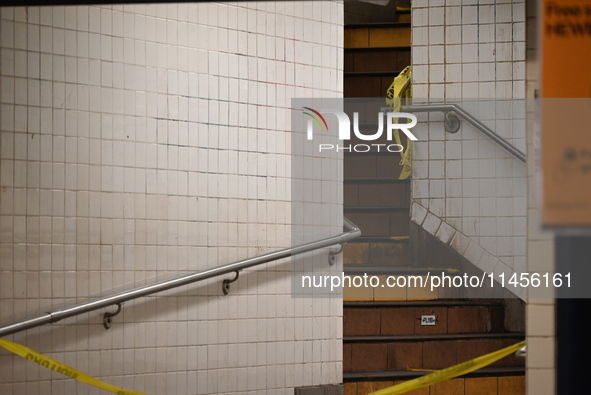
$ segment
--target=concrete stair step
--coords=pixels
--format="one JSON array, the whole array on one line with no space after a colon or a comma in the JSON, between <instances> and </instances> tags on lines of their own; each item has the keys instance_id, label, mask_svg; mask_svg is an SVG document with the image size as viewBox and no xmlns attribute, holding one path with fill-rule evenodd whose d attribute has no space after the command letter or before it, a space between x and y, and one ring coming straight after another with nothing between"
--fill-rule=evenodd
<instances>
[{"instance_id":1,"label":"concrete stair step","mask_svg":"<svg viewBox=\"0 0 591 395\"><path fill-rule=\"evenodd\" d=\"M381 343L404 342L433 341L464 340L493 339L513 339L517 342L525 339L525 333L521 332L505 332L503 333L467 333L451 334L429 335L390 335L362 336L347 336L343 337L343 343Z\"/></svg>"},{"instance_id":2,"label":"concrete stair step","mask_svg":"<svg viewBox=\"0 0 591 395\"><path fill-rule=\"evenodd\" d=\"M345 78L350 77L350 78L373 77L381 77L381 76L393 78L397 76L400 72L400 70L372 70L368 71L345 72L344 75ZM362 127L362 124L359 124L360 128ZM368 124L368 126L372 124Z\"/></svg>"},{"instance_id":3,"label":"concrete stair step","mask_svg":"<svg viewBox=\"0 0 591 395\"><path fill-rule=\"evenodd\" d=\"M348 242L353 244L372 243L399 243L408 244L409 240L409 236L361 236Z\"/></svg>"},{"instance_id":4,"label":"concrete stair step","mask_svg":"<svg viewBox=\"0 0 591 395\"><path fill-rule=\"evenodd\" d=\"M382 207L389 209L396 207L406 210L410 212L409 202L410 202L410 183L389 183L361 184L345 183L344 188L344 208L345 212L352 212L361 208L367 208L376 209Z\"/></svg>"},{"instance_id":5,"label":"concrete stair step","mask_svg":"<svg viewBox=\"0 0 591 395\"><path fill-rule=\"evenodd\" d=\"M503 308L502 304L496 300L481 300L459 299L455 300L449 299L444 300L414 301L375 301L371 302L359 301L347 301L343 303L344 308L349 308L370 307L374 308L385 307L466 307L474 307L479 306Z\"/></svg>"},{"instance_id":6,"label":"concrete stair step","mask_svg":"<svg viewBox=\"0 0 591 395\"><path fill-rule=\"evenodd\" d=\"M344 212L349 214L354 213L382 213L382 214L394 212L398 212L402 211L406 212L410 210L410 206L406 205L396 205L392 204L389 200L383 199L384 201L381 205L371 206L365 204L358 206L354 207L352 206L344 207ZM389 203L391 205L385 205ZM364 201L360 203L365 203Z\"/></svg>"},{"instance_id":7,"label":"concrete stair step","mask_svg":"<svg viewBox=\"0 0 591 395\"><path fill-rule=\"evenodd\" d=\"M343 345L343 372L375 372L421 370L433 370L444 369L515 344L523 340L525 336L521 335L513 338L505 339L440 340L432 340L396 342L347 343ZM524 360L512 354L493 363L489 367L505 367L524 366Z\"/></svg>"},{"instance_id":8,"label":"concrete stair step","mask_svg":"<svg viewBox=\"0 0 591 395\"><path fill-rule=\"evenodd\" d=\"M367 72L401 70L410 64L410 54L411 50L410 46L399 46L401 47L365 48L346 48L344 51L345 70L348 72Z\"/></svg>"},{"instance_id":9,"label":"concrete stair step","mask_svg":"<svg viewBox=\"0 0 591 395\"><path fill-rule=\"evenodd\" d=\"M426 387L413 391L408 394L427 395L432 394L455 395L493 394L504 395L518 395L525 394L525 368L520 366L484 368L467 374L461 377L433 385L434 392L430 392L430 387ZM343 380L345 384L345 395L364 395L410 380L429 374L429 371L398 371L396 372L375 372L353 373L343 373Z\"/></svg>"},{"instance_id":10,"label":"concrete stair step","mask_svg":"<svg viewBox=\"0 0 591 395\"><path fill-rule=\"evenodd\" d=\"M344 264L343 269L344 273L348 275L361 275L365 274L372 275L381 275L412 276L410 275L419 276L431 276L436 274L440 276L442 272L449 276L462 275L459 270L454 268L438 267L425 268L421 267L406 266L402 267L398 266L386 266L366 264L357 265L355 264Z\"/></svg>"},{"instance_id":11,"label":"concrete stair step","mask_svg":"<svg viewBox=\"0 0 591 395\"><path fill-rule=\"evenodd\" d=\"M387 90L390 86L396 74L378 75L350 75L344 76L344 83L343 87L344 93L344 97L366 98L375 97L380 97L385 96Z\"/></svg>"},{"instance_id":12,"label":"concrete stair step","mask_svg":"<svg viewBox=\"0 0 591 395\"><path fill-rule=\"evenodd\" d=\"M358 155L347 157L344 163L344 179L398 179L403 168L400 164L400 156L397 154L392 154L388 155Z\"/></svg>"},{"instance_id":13,"label":"concrete stair step","mask_svg":"<svg viewBox=\"0 0 591 395\"><path fill-rule=\"evenodd\" d=\"M345 209L346 216L360 228L363 235L368 236L381 236L385 237L402 236L408 236L410 223L410 210L405 208L400 209L396 208L392 208L393 210L389 212L382 210L373 211L367 210L359 212L359 211ZM370 253L379 253L384 249L391 249L390 243L384 245L373 243L369 247ZM361 244L357 243L353 245L359 246Z\"/></svg>"},{"instance_id":14,"label":"concrete stair step","mask_svg":"<svg viewBox=\"0 0 591 395\"><path fill-rule=\"evenodd\" d=\"M344 48L388 47L410 46L411 40L411 29L410 22L392 22L388 23L369 23L350 25L345 25L344 30Z\"/></svg>"},{"instance_id":15,"label":"concrete stair step","mask_svg":"<svg viewBox=\"0 0 591 395\"><path fill-rule=\"evenodd\" d=\"M400 71L410 64L410 23L403 23L395 22L393 23L361 24L357 25L346 25L344 42L345 50L344 97L383 97L391 84L394 77L398 75Z\"/></svg>"},{"instance_id":16,"label":"concrete stair step","mask_svg":"<svg viewBox=\"0 0 591 395\"><path fill-rule=\"evenodd\" d=\"M485 368L460 378L453 379L408 392L409 395L525 395L525 371L521 368L505 368L489 369ZM412 375L410 377L402 373L394 375L378 372L374 375L368 374L356 379L357 374L349 373L345 375L344 395L366 395L392 386L417 377ZM420 376L430 372L421 372Z\"/></svg>"},{"instance_id":17,"label":"concrete stair step","mask_svg":"<svg viewBox=\"0 0 591 395\"><path fill-rule=\"evenodd\" d=\"M378 266L409 266L408 255L408 242L393 242L381 239L384 241L376 242L367 242L347 243L344 248L343 260L344 264L370 264ZM367 228L363 226L367 223L363 220L361 224L355 221L356 215L350 215L349 218L361 228L363 233ZM386 218L387 222L391 219ZM389 225L385 223L384 227Z\"/></svg>"},{"instance_id":18,"label":"concrete stair step","mask_svg":"<svg viewBox=\"0 0 591 395\"><path fill-rule=\"evenodd\" d=\"M343 336L388 336L437 335L479 333L504 333L504 309L502 305L461 305L447 304L445 299L436 303L410 304L382 304L378 303L353 305L348 303L344 304L343 317ZM421 325L421 316L436 316L436 325Z\"/></svg>"},{"instance_id":19,"label":"concrete stair step","mask_svg":"<svg viewBox=\"0 0 591 395\"><path fill-rule=\"evenodd\" d=\"M398 22L411 22L411 11L410 9L407 9L403 10L397 10L396 13L396 17Z\"/></svg>"}]
</instances>

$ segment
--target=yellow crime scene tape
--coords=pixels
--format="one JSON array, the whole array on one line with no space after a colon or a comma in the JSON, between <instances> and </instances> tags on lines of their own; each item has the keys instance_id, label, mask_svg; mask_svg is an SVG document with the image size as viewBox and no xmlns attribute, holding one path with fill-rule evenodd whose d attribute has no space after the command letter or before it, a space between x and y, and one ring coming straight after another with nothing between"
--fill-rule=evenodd
<instances>
[{"instance_id":1,"label":"yellow crime scene tape","mask_svg":"<svg viewBox=\"0 0 591 395\"><path fill-rule=\"evenodd\" d=\"M113 385L105 383L75 369L69 366L28 348L17 343L2 339L0 339L0 346L13 353L21 357L61 374L79 381L107 391L120 395L148 395L141 392L129 391Z\"/></svg>"},{"instance_id":2,"label":"yellow crime scene tape","mask_svg":"<svg viewBox=\"0 0 591 395\"><path fill-rule=\"evenodd\" d=\"M514 345L476 358L471 360L391 387L375 392L369 395L396 395L401 394L460 376L482 368L491 364L515 352L524 346L526 342L523 341ZM141 392L129 391L113 385L103 382L60 362L19 344L4 339L0 339L0 346L17 355L63 375L104 390L120 395L148 395Z\"/></svg>"},{"instance_id":3,"label":"yellow crime scene tape","mask_svg":"<svg viewBox=\"0 0 591 395\"><path fill-rule=\"evenodd\" d=\"M526 342L524 341L505 348L476 358L471 360L415 379L384 389L372 393L369 395L396 395L405 393L417 389L425 387L460 376L482 368L491 364L515 352L524 346Z\"/></svg>"},{"instance_id":4,"label":"yellow crime scene tape","mask_svg":"<svg viewBox=\"0 0 591 395\"><path fill-rule=\"evenodd\" d=\"M398 74L386 92L386 103L391 107L394 112L399 112L401 107L401 99L404 98L408 99L411 98L411 90L408 84L409 84L412 77L412 70L411 66L408 66ZM411 175L412 164L412 160L411 156L412 150L411 140L407 136L407 149L400 153L401 159L400 164L403 168L399 177L400 181L407 178ZM394 130L394 136L397 144L402 146L400 135L398 130Z\"/></svg>"}]
</instances>

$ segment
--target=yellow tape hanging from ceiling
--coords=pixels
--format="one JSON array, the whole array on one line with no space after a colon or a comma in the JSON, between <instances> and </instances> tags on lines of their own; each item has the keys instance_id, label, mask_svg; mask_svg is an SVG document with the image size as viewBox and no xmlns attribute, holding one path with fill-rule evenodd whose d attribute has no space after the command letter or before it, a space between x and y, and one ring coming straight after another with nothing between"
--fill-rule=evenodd
<instances>
[{"instance_id":1,"label":"yellow tape hanging from ceiling","mask_svg":"<svg viewBox=\"0 0 591 395\"><path fill-rule=\"evenodd\" d=\"M13 353L19 356L36 363L46 368L79 381L107 391L120 395L146 395L145 393L139 392L129 391L113 385L105 383L75 369L69 366L28 348L17 343L2 339L0 339L0 346Z\"/></svg>"},{"instance_id":2,"label":"yellow tape hanging from ceiling","mask_svg":"<svg viewBox=\"0 0 591 395\"><path fill-rule=\"evenodd\" d=\"M386 103L391 107L393 112L399 112L401 105L401 98L409 99L411 96L410 82L411 78L411 66L407 66L404 70L399 73L390 86L387 91L386 98ZM412 159L411 154L412 151L411 140L407 137L406 149L400 153L401 157L400 164L403 168L399 177L402 180L408 178L411 174L412 165L411 163ZM402 145L401 142L399 131L395 129L394 133L395 139L397 144Z\"/></svg>"},{"instance_id":3,"label":"yellow tape hanging from ceiling","mask_svg":"<svg viewBox=\"0 0 591 395\"><path fill-rule=\"evenodd\" d=\"M420 388L429 386L439 382L451 379L456 377L461 376L489 365L517 351L525 345L525 340L512 346L484 355L463 363L411 380L405 382L385 389L374 392L369 395L395 395L402 394Z\"/></svg>"}]
</instances>

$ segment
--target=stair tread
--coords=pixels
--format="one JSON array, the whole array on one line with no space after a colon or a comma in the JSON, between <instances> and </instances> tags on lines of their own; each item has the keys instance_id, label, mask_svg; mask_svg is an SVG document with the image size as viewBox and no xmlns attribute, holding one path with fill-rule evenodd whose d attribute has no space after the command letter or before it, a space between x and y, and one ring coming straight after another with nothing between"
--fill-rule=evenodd
<instances>
[{"instance_id":1,"label":"stair tread","mask_svg":"<svg viewBox=\"0 0 591 395\"><path fill-rule=\"evenodd\" d=\"M349 243L394 243L407 244L409 241L409 236L361 236L348 242Z\"/></svg>"},{"instance_id":2,"label":"stair tread","mask_svg":"<svg viewBox=\"0 0 591 395\"><path fill-rule=\"evenodd\" d=\"M374 183L378 184L397 183L410 183L410 178L402 180L389 178L348 178L344 179L344 184L369 184Z\"/></svg>"},{"instance_id":3,"label":"stair tread","mask_svg":"<svg viewBox=\"0 0 591 395\"><path fill-rule=\"evenodd\" d=\"M404 45L405 46L397 46L375 47L354 47L344 48L345 52L365 52L392 51L410 51L412 46L408 46Z\"/></svg>"},{"instance_id":4,"label":"stair tread","mask_svg":"<svg viewBox=\"0 0 591 395\"><path fill-rule=\"evenodd\" d=\"M425 275L430 274L435 275L443 272L450 275L460 274L459 270L454 268L426 268L406 266L396 266L353 264L349 264L345 263L343 266L343 271L347 274L362 274L381 275L379 274L388 275Z\"/></svg>"},{"instance_id":5,"label":"stair tread","mask_svg":"<svg viewBox=\"0 0 591 395\"><path fill-rule=\"evenodd\" d=\"M362 77L383 76L398 76L400 73L400 71L389 71L385 70L387 71L371 71L349 72L344 72L344 77Z\"/></svg>"},{"instance_id":6,"label":"stair tread","mask_svg":"<svg viewBox=\"0 0 591 395\"><path fill-rule=\"evenodd\" d=\"M461 300L432 300L428 301L345 301L343 305L344 308L353 307L419 307L446 306L455 307L462 306L484 306L489 307L494 306L503 307L503 303L494 300L483 302L484 301Z\"/></svg>"},{"instance_id":7,"label":"stair tread","mask_svg":"<svg viewBox=\"0 0 591 395\"><path fill-rule=\"evenodd\" d=\"M420 377L433 372L432 370L418 371L407 371L387 371L365 372L343 372L343 380L351 382L352 381L378 379L391 378L396 380L401 379L410 379ZM508 366L506 367L486 367L459 377L483 377L521 375L525 375L525 366Z\"/></svg>"},{"instance_id":8,"label":"stair tread","mask_svg":"<svg viewBox=\"0 0 591 395\"><path fill-rule=\"evenodd\" d=\"M360 156L376 156L399 155L398 153L388 152L387 149L382 147L380 151L375 150L371 150L363 152L359 151L359 152L354 151L352 152L347 152L349 151L344 152L345 156L345 157ZM398 180L401 181L405 181L403 180Z\"/></svg>"},{"instance_id":9,"label":"stair tread","mask_svg":"<svg viewBox=\"0 0 591 395\"><path fill-rule=\"evenodd\" d=\"M399 28L412 27L410 22L368 22L369 23L348 24L343 26L346 29L369 28Z\"/></svg>"},{"instance_id":10,"label":"stair tread","mask_svg":"<svg viewBox=\"0 0 591 395\"><path fill-rule=\"evenodd\" d=\"M395 211L410 210L410 206L377 206L373 207L363 206L351 206L343 208L345 213L350 212L348 213L358 212L356 213L363 212L390 212Z\"/></svg>"},{"instance_id":11,"label":"stair tread","mask_svg":"<svg viewBox=\"0 0 591 395\"><path fill-rule=\"evenodd\" d=\"M400 342L419 341L442 340L462 340L485 339L503 339L512 338L525 339L525 333L521 332L506 332L504 333L474 333L452 334L417 335L384 335L362 336L343 336L343 343L364 342L385 342L396 341Z\"/></svg>"}]
</instances>

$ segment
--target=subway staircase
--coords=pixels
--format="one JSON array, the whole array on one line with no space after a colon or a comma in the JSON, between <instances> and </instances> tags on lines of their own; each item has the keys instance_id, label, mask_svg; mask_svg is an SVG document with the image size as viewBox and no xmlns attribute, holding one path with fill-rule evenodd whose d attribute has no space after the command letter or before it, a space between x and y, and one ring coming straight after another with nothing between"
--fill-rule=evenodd
<instances>
[{"instance_id":1,"label":"subway staircase","mask_svg":"<svg viewBox=\"0 0 591 395\"><path fill-rule=\"evenodd\" d=\"M343 377L346 395L362 395L460 363L519 342L525 338L524 332L511 332L506 325L506 305L500 300L468 300L441 298L440 291L408 286L395 288L385 287L348 287L344 288L343 331ZM376 274L383 284L388 275L408 275L425 276L429 271L446 272L453 276L462 269L444 254L427 268L413 261L409 248L410 210L410 179L398 180L401 170L399 155L372 147L368 152L344 152L344 214L360 227L362 236L346 245L344 251L344 272L350 275ZM404 12L396 22L385 23L345 25L345 59L344 88L345 98L383 98L394 77L410 63L410 16ZM524 362L510 355L488 367L465 376L409 392L415 395L520 395L525 393ZM361 120L360 129L368 134L376 132L377 120ZM421 325L421 316L436 316L435 325ZM353 137L350 144L368 144ZM389 144L383 135L376 143ZM345 103L346 107L360 105ZM380 106L386 106L383 99Z\"/></svg>"},{"instance_id":2,"label":"subway staircase","mask_svg":"<svg viewBox=\"0 0 591 395\"><path fill-rule=\"evenodd\" d=\"M463 300L393 300L389 301L344 301L343 375L346 395L367 394L427 374L431 371L449 367L514 344L524 339L524 333L506 332L504 325L504 306L500 303ZM486 367L461 377L410 392L415 395L439 394L444 395L515 395L524 394L525 381L523 361L512 355ZM436 324L431 326L420 325L422 315L436 316Z\"/></svg>"},{"instance_id":3,"label":"subway staircase","mask_svg":"<svg viewBox=\"0 0 591 395\"><path fill-rule=\"evenodd\" d=\"M391 259L397 259L396 266L407 266L409 224L410 180L398 180L401 169L399 155L373 147L369 152L345 152L344 169L344 197L345 215L362 229L362 237L345 246L345 264L354 265L392 265ZM410 22L382 23L345 25L345 47L344 98L380 98L379 102L374 101L371 105L378 108L385 107L385 93L395 77L403 69L410 64ZM360 124L360 128L375 132L378 120L369 118ZM372 144L389 144L384 135ZM369 143L353 137L350 145ZM375 114L375 111L360 111L361 117L368 113ZM357 105L346 103L348 107Z\"/></svg>"},{"instance_id":4,"label":"subway staircase","mask_svg":"<svg viewBox=\"0 0 591 395\"><path fill-rule=\"evenodd\" d=\"M344 97L382 97L394 78L402 69L410 64L410 22L393 22L391 23L370 23L350 25L345 25L344 54L345 58L344 85Z\"/></svg>"}]
</instances>

